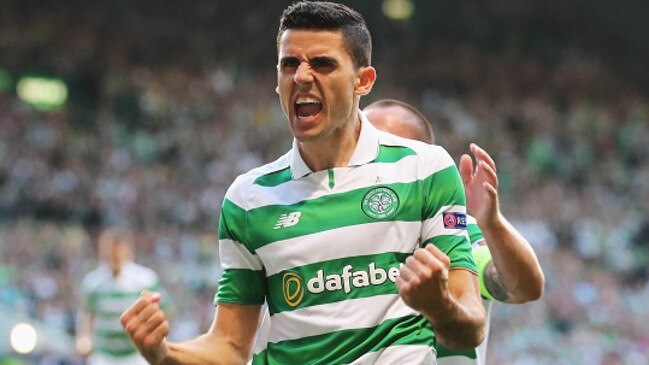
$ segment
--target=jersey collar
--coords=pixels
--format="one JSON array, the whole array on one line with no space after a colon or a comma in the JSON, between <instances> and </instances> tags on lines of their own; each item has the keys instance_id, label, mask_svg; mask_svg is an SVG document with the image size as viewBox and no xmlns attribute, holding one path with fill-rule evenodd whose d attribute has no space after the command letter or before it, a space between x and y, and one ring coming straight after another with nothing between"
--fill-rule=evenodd
<instances>
[{"instance_id":1,"label":"jersey collar","mask_svg":"<svg viewBox=\"0 0 649 365\"><path fill-rule=\"evenodd\" d=\"M347 165L348 167L364 165L373 161L378 157L379 147L379 138L378 131L369 121L365 116L362 111L358 110L361 121L361 129L358 141L354 151ZM292 177L295 180L305 176L313 172L306 164L302 158L299 151L299 142L294 138L291 153L291 164L290 166Z\"/></svg>"}]
</instances>

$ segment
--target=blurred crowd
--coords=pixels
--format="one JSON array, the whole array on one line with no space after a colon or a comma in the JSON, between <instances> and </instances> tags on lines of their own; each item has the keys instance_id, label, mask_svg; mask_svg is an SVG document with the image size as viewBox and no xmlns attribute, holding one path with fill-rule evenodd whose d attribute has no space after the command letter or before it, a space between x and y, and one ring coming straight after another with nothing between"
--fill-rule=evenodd
<instances>
[{"instance_id":1,"label":"blurred crowd","mask_svg":"<svg viewBox=\"0 0 649 365\"><path fill-rule=\"evenodd\" d=\"M238 39L217 28L226 6L198 0L195 11L178 14L179 18L196 20L185 28L163 16L146 18L135 9L121 17L119 11L126 4L86 6L79 17L51 4L28 15L24 4L10 1L0 9L0 71L10 78L35 70L63 77L70 85L70 101L59 111L38 111L21 101L11 86L0 87L0 308L16 311L73 335L79 283L84 273L97 266L96 237L102 227L115 224L130 226L137 233L137 261L159 272L177 313L171 326L174 339L186 339L209 328L219 273L216 233L220 204L226 188L238 174L280 156L292 143L274 88L274 26L266 12L284 5L267 5L245 15L240 36L265 33L266 46L232 46ZM629 80L621 77L601 56L572 45L557 45L552 57L512 50L505 52L431 37L428 43L403 41L380 45L399 35L407 40L416 29L397 27L376 31L374 61L379 72L378 84L362 106L382 97L399 98L413 103L429 116L438 141L458 159L474 141L491 153L498 165L503 211L535 246L546 275L546 293L540 301L520 306L495 305L488 359L493 364L649 364L649 279L649 98Z\"/></svg>"}]
</instances>

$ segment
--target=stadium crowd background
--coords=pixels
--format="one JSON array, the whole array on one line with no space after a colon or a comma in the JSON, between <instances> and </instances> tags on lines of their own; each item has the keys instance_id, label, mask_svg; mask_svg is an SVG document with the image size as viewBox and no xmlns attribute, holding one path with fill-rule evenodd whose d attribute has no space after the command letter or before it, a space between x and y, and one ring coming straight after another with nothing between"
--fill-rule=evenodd
<instances>
[{"instance_id":1,"label":"stadium crowd background","mask_svg":"<svg viewBox=\"0 0 649 365\"><path fill-rule=\"evenodd\" d=\"M156 269L163 280L177 313L172 325L172 337L182 340L208 329L219 273L216 234L218 214L223 194L236 175L280 155L291 146L290 134L275 94L275 34L279 14L288 1L158 1L57 2L5 0L0 3L0 310L4 321L19 314L72 336L81 277L96 265L96 237L103 224L129 224L137 234L137 261ZM386 97L410 101L430 116L438 142L458 158L473 140L488 150L498 163L503 210L535 247L546 275L546 292L539 302L518 306L495 305L488 358L490 364L649 364L649 211L649 106L646 63L649 48L636 32L642 33L637 12L649 9L639 1L607 5L602 2L566 1L556 5L534 0L466 2L414 1L414 14L407 20L389 19L379 1L347 2L365 15L374 38L374 64L379 72L377 86L362 104ZM62 109L41 111L19 99L14 86L20 77L31 74L58 77L68 85L69 97ZM38 353L22 358L3 345L9 334L0 332L0 363L77 363L72 347L42 348Z\"/></svg>"}]
</instances>

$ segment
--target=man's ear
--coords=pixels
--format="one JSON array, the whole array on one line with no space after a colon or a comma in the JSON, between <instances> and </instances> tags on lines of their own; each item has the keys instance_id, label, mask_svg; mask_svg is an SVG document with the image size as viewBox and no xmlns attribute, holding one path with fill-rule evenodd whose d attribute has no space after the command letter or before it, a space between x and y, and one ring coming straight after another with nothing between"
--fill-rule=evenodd
<instances>
[{"instance_id":1,"label":"man's ear","mask_svg":"<svg viewBox=\"0 0 649 365\"><path fill-rule=\"evenodd\" d=\"M280 92L279 91L279 87L278 85L275 89L275 91L278 95Z\"/></svg>"},{"instance_id":2,"label":"man's ear","mask_svg":"<svg viewBox=\"0 0 649 365\"><path fill-rule=\"evenodd\" d=\"M356 83L354 91L355 94L361 96L369 94L376 80L377 75L375 69L371 66L364 66L366 67L361 67L357 73Z\"/></svg>"}]
</instances>

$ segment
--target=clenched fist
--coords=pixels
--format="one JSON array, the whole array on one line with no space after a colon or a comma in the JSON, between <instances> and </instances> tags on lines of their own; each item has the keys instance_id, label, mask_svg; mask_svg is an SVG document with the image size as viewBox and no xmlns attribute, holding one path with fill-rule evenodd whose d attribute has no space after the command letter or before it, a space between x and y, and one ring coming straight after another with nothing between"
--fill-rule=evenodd
<instances>
[{"instance_id":1,"label":"clenched fist","mask_svg":"<svg viewBox=\"0 0 649 365\"><path fill-rule=\"evenodd\" d=\"M449 300L449 295L448 283L450 260L446 255L433 244L429 244L424 248L419 248L414 251L413 255L407 258L404 265L401 267L400 274L396 282L399 293L401 297L407 305L420 312L427 315L431 315L445 309Z\"/></svg>"},{"instance_id":2,"label":"clenched fist","mask_svg":"<svg viewBox=\"0 0 649 365\"><path fill-rule=\"evenodd\" d=\"M145 359L151 364L160 364L164 359L167 353L167 346L165 342L165 338L169 332L169 324L164 313L158 305L161 297L160 293L151 293L145 290L136 302L128 309L123 313L120 319L122 325L134 344Z\"/></svg>"}]
</instances>

